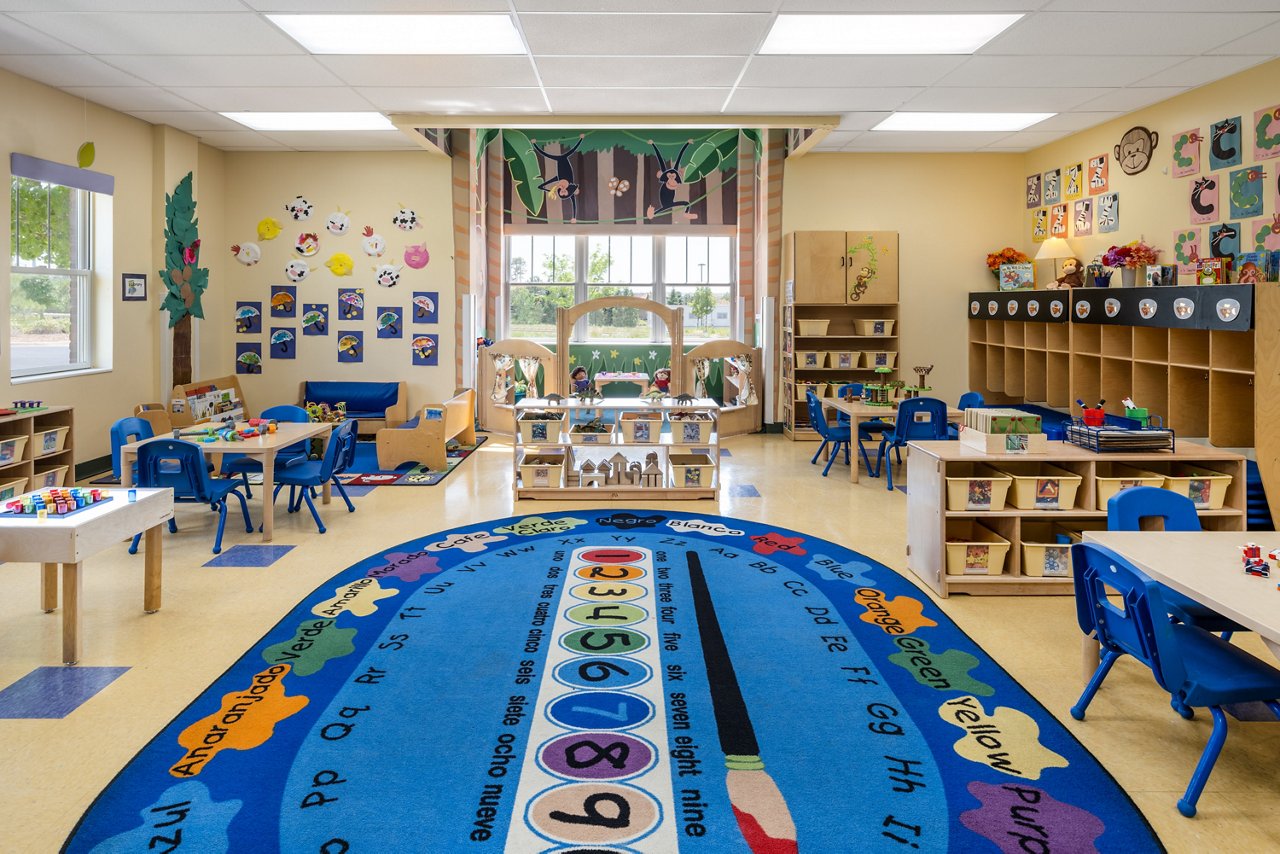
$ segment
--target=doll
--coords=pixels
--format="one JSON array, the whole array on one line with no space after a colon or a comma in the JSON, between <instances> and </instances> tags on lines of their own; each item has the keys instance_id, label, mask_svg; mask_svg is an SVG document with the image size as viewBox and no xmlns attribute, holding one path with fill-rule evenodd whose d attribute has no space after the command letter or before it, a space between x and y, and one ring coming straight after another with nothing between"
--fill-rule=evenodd
<instances>
[{"instance_id":1,"label":"doll","mask_svg":"<svg viewBox=\"0 0 1280 854\"><path fill-rule=\"evenodd\" d=\"M1062 268L1062 274L1052 283L1048 287L1052 289L1082 287L1084 283L1081 260L1074 258L1068 258L1063 261Z\"/></svg>"},{"instance_id":2,"label":"doll","mask_svg":"<svg viewBox=\"0 0 1280 854\"><path fill-rule=\"evenodd\" d=\"M660 391L665 395L669 395L669 390L671 370L665 367L656 369L653 380L653 387Z\"/></svg>"},{"instance_id":3,"label":"doll","mask_svg":"<svg viewBox=\"0 0 1280 854\"><path fill-rule=\"evenodd\" d=\"M572 369L570 377L573 393L580 393L589 390L590 384L587 373L587 369L583 366L577 366Z\"/></svg>"}]
</instances>

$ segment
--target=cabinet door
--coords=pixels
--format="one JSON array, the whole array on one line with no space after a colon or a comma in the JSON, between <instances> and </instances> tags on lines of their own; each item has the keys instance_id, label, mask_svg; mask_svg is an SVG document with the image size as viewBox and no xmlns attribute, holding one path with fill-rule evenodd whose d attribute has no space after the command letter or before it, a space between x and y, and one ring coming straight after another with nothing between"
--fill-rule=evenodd
<instances>
[{"instance_id":1,"label":"cabinet door","mask_svg":"<svg viewBox=\"0 0 1280 854\"><path fill-rule=\"evenodd\" d=\"M796 303L819 303L842 304L846 301L845 290L847 259L844 232L802 231L794 233L795 299Z\"/></svg>"},{"instance_id":2,"label":"cabinet door","mask_svg":"<svg viewBox=\"0 0 1280 854\"><path fill-rule=\"evenodd\" d=\"M847 232L845 237L849 254L846 300L848 304L866 305L897 303L899 290L898 281L898 234L894 232Z\"/></svg>"}]
</instances>

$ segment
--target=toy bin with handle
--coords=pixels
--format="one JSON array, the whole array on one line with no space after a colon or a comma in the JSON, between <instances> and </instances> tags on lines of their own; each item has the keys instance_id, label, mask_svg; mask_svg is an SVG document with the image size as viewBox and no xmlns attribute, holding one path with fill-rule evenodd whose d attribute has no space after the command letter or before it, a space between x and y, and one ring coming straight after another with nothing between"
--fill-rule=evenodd
<instances>
[{"instance_id":1,"label":"toy bin with handle","mask_svg":"<svg viewBox=\"0 0 1280 854\"><path fill-rule=\"evenodd\" d=\"M27 440L27 436L0 436L0 466L19 461L23 458L23 453Z\"/></svg>"},{"instance_id":2,"label":"toy bin with handle","mask_svg":"<svg viewBox=\"0 0 1280 854\"><path fill-rule=\"evenodd\" d=\"M977 522L953 523L948 525L946 545L946 571L948 575L987 575L994 576L1003 574L1011 542Z\"/></svg>"},{"instance_id":3,"label":"toy bin with handle","mask_svg":"<svg viewBox=\"0 0 1280 854\"><path fill-rule=\"evenodd\" d=\"M1174 464L1170 474L1164 477L1163 488L1191 498L1197 510L1218 510L1223 507L1228 489L1231 485L1233 477L1229 474L1203 468L1199 466L1183 464Z\"/></svg>"},{"instance_id":4,"label":"toy bin with handle","mask_svg":"<svg viewBox=\"0 0 1280 854\"><path fill-rule=\"evenodd\" d=\"M1024 510L1068 510L1075 508L1077 492L1082 481L1082 476L1056 466L1044 463L1032 463L1020 464L1009 463L1000 465L999 470L1013 478L1013 482L1010 499L1016 508Z\"/></svg>"},{"instance_id":5,"label":"toy bin with handle","mask_svg":"<svg viewBox=\"0 0 1280 854\"><path fill-rule=\"evenodd\" d=\"M1005 509L1008 491L1012 483L1013 478L983 464L976 464L970 476L947 476L947 510L952 511L1001 511Z\"/></svg>"},{"instance_id":6,"label":"toy bin with handle","mask_svg":"<svg viewBox=\"0 0 1280 854\"><path fill-rule=\"evenodd\" d=\"M1095 480L1096 486L1096 505L1098 509L1105 510L1111 497L1124 489L1140 486L1162 487L1165 479L1164 475L1144 470L1120 463L1098 463Z\"/></svg>"},{"instance_id":7,"label":"toy bin with handle","mask_svg":"<svg viewBox=\"0 0 1280 854\"><path fill-rule=\"evenodd\" d=\"M33 433L33 456L41 456L56 453L63 449L67 435L70 430L70 426L59 426Z\"/></svg>"},{"instance_id":8,"label":"toy bin with handle","mask_svg":"<svg viewBox=\"0 0 1280 854\"><path fill-rule=\"evenodd\" d=\"M27 478L10 479L0 483L0 500L4 500L11 499L24 492L27 484Z\"/></svg>"},{"instance_id":9,"label":"toy bin with handle","mask_svg":"<svg viewBox=\"0 0 1280 854\"><path fill-rule=\"evenodd\" d=\"M36 490L63 486L68 469L68 464L37 468L32 479L32 489Z\"/></svg>"}]
</instances>

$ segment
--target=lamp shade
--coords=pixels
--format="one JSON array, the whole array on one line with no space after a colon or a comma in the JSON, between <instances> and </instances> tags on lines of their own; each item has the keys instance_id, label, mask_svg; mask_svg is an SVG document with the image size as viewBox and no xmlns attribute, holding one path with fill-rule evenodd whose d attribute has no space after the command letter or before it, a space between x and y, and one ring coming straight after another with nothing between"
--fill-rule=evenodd
<instances>
[{"instance_id":1,"label":"lamp shade","mask_svg":"<svg viewBox=\"0 0 1280 854\"><path fill-rule=\"evenodd\" d=\"M1076 253L1072 250L1064 238L1055 237L1046 239L1041 245L1034 258L1035 261L1048 260L1056 260L1076 257Z\"/></svg>"}]
</instances>

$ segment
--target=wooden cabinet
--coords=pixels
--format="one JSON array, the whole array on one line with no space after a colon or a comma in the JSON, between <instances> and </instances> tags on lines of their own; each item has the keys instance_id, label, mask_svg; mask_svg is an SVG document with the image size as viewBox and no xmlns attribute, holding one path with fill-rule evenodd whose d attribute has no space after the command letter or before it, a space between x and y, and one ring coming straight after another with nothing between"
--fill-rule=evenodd
<instances>
[{"instance_id":1,"label":"wooden cabinet","mask_svg":"<svg viewBox=\"0 0 1280 854\"><path fill-rule=\"evenodd\" d=\"M73 408L64 406L55 406L31 411L21 411L14 415L0 416L0 496L10 498L22 493L51 486L72 485L74 480Z\"/></svg>"},{"instance_id":2,"label":"wooden cabinet","mask_svg":"<svg viewBox=\"0 0 1280 854\"><path fill-rule=\"evenodd\" d=\"M785 269L794 286L794 302L810 304L896 304L898 300L898 236L896 232L832 231L796 231L788 234L784 240Z\"/></svg>"},{"instance_id":3,"label":"wooden cabinet","mask_svg":"<svg viewBox=\"0 0 1280 854\"><path fill-rule=\"evenodd\" d=\"M1098 478L1119 476L1112 466L1121 465L1161 475L1179 475L1190 467L1204 473L1232 475L1221 509L1198 510L1205 530L1244 531L1246 520L1245 462L1241 455L1180 440L1173 452L1098 454L1067 443L1052 442L1048 454L984 454L957 441L909 443L910 463L908 467L908 567L942 597L958 591L977 595L1071 594L1073 590L1071 576L1050 577L1035 575L1023 558L1023 543L1051 543L1055 525L1075 529L1105 529L1107 510L1097 502ZM967 478L980 474L978 469L986 467L1024 473L1046 471L1051 466L1082 478L1071 509L1018 509L1010 499L1003 510L949 510L947 478ZM1012 544L1000 574L947 574L947 540L971 539L975 523Z\"/></svg>"}]
</instances>

